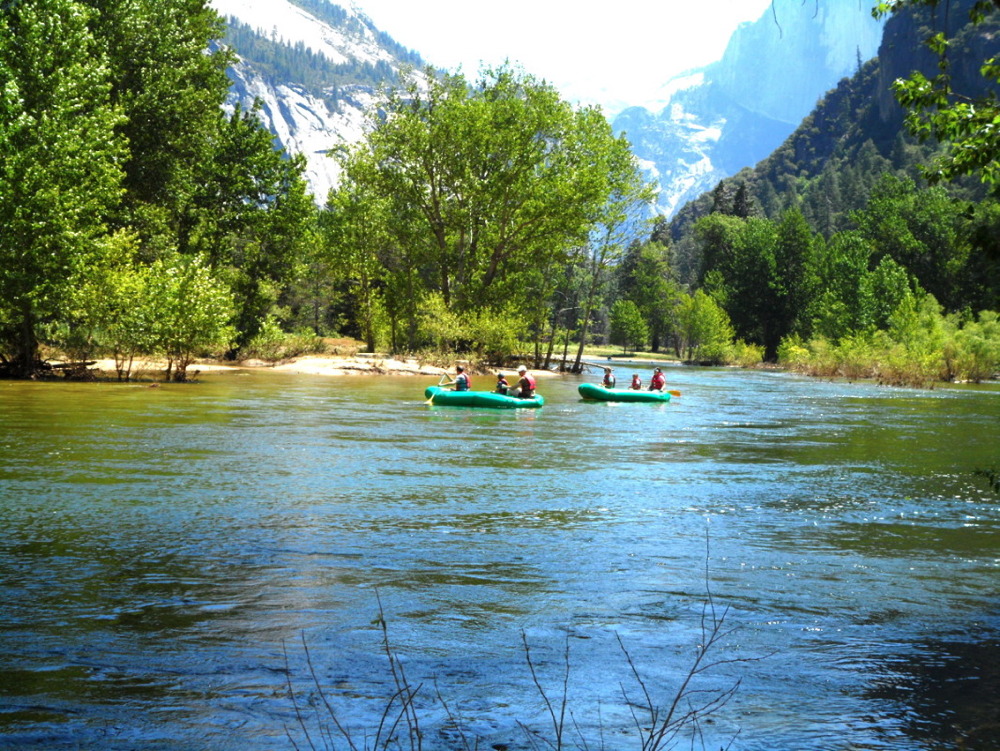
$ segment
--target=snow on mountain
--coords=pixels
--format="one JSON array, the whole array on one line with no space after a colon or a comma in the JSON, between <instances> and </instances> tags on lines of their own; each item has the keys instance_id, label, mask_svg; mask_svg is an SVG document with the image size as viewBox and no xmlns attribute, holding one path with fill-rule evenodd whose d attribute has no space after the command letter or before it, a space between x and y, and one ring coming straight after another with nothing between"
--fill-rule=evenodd
<instances>
[{"instance_id":1,"label":"snow on mountain","mask_svg":"<svg viewBox=\"0 0 1000 751\"><path fill-rule=\"evenodd\" d=\"M876 52L882 26L871 19L867 6L854 0L829 0L816 7L797 0L773 0L772 10L755 23L742 25L732 36L722 61L668 80L655 95L665 104L658 113L642 107L625 108L612 120L615 131L625 133L649 175L660 184L657 212L667 216L720 181L770 154L837 80ZM261 104L261 117L287 151L304 155L308 161L307 176L316 199L322 203L338 178L338 165L327 154L338 146L360 140L376 94L370 86L333 84L321 91L260 73L268 67L247 59L235 67L230 101L249 109L257 99ZM336 5L346 22L331 25L288 0L209 0L219 13L255 30L260 37L292 48L300 44L334 63L387 64L393 69L401 67L399 54L363 13L347 5ZM311 7L316 0L299 0L302 6Z\"/></svg>"},{"instance_id":2,"label":"snow on mountain","mask_svg":"<svg viewBox=\"0 0 1000 751\"><path fill-rule=\"evenodd\" d=\"M287 0L210 0L211 6L226 19L232 17L254 28L267 38L293 46L300 42L315 52L323 55L335 63L355 61L374 64L380 61L394 62L393 56L379 45L367 17L353 8L344 8L352 16L362 21L364 31L358 34L331 27L311 14Z\"/></svg>"},{"instance_id":3,"label":"snow on mountain","mask_svg":"<svg viewBox=\"0 0 1000 751\"><path fill-rule=\"evenodd\" d=\"M334 96L321 95L334 92L333 81L328 91L316 92L290 81L278 81L260 73L253 61L242 59L229 73L232 83L228 105L240 104L247 111L257 102L261 120L287 152L304 155L307 161L305 176L317 201L322 204L339 179L339 164L328 154L338 146L353 143L362 138L366 121L375 101L375 89L361 85L336 86ZM251 27L263 38L290 47L300 44L334 63L387 63L396 69L400 66L396 57L379 42L376 31L366 16L355 10L341 6L354 22L339 28L330 25L287 0L209 0L221 16Z\"/></svg>"},{"instance_id":4,"label":"snow on mountain","mask_svg":"<svg viewBox=\"0 0 1000 751\"><path fill-rule=\"evenodd\" d=\"M758 22L742 24L733 34L721 61L668 81L661 90L669 103L658 113L637 106L623 111L612 121L616 131L625 133L642 163L655 165L655 178L660 186L656 210L669 217L688 201L713 188L723 177L728 177L768 156L794 130L815 104L841 77L852 74L859 63L875 55L881 35L882 23L871 18L869 7L854 0L828 0L818 5L792 0L777 0Z\"/></svg>"}]
</instances>

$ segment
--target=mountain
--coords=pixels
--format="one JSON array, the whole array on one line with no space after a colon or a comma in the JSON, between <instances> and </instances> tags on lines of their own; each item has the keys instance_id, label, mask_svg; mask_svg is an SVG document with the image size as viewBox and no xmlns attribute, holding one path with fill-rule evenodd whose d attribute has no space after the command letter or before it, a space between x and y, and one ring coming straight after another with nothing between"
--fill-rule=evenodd
<instances>
[{"instance_id":1,"label":"mountain","mask_svg":"<svg viewBox=\"0 0 1000 751\"><path fill-rule=\"evenodd\" d=\"M684 203L711 189L722 179L768 156L795 128L828 90L860 68L862 63L874 55L881 38L883 23L872 18L869 3L856 0L825 0L821 3L803 3L799 0L774 0L770 9L756 22L741 25L733 34L721 61L671 80L669 102L658 114L639 107L626 109L612 121L616 132L625 132L644 167L659 184L658 212L670 217Z\"/></svg>"},{"instance_id":2,"label":"mountain","mask_svg":"<svg viewBox=\"0 0 1000 751\"><path fill-rule=\"evenodd\" d=\"M826 0L815 4L792 0L777 0L758 22L744 24L734 33L721 61L672 80L665 87L671 99L658 114L637 106L623 111L612 121L616 131L625 131L647 173L659 183L658 213L671 216L688 201L713 188L722 179L768 156L793 130L823 94L875 53L883 25L871 18L867 0ZM379 31L363 13L322 0L211 0L212 6L229 22L226 40L241 58L229 73L233 83L230 106L240 103L245 110L260 101L260 118L286 150L307 157L307 180L320 203L338 179L338 164L327 155L338 146L360 139L379 84L396 80L402 67L423 67L422 58Z\"/></svg>"},{"instance_id":3,"label":"mountain","mask_svg":"<svg viewBox=\"0 0 1000 751\"><path fill-rule=\"evenodd\" d=\"M982 61L996 54L996 40L1000 32L1000 14L995 14L979 25L970 25L967 14L974 0L958 0L948 6L943 17L932 17L928 9L906 10L892 16L886 24L877 56L865 63L853 76L840 80L772 154L719 183L714 191L696 197L678 210L668 226L682 281L696 284L701 252L690 228L700 218L732 202L732 198L743 189L754 214L777 220L790 208L800 211L812 229L826 237L852 227L851 212L865 207L872 191L886 172L899 178L920 179L919 165L930 163L939 147L932 140L920 144L904 128L904 111L892 94L891 83L918 70L931 77L938 71L938 59L923 42L933 28L949 28L954 36L949 46L951 81L955 91L971 99L1000 94L1000 90L979 73ZM971 176L947 185L950 194L976 202L986 196L986 186Z\"/></svg>"},{"instance_id":4,"label":"mountain","mask_svg":"<svg viewBox=\"0 0 1000 751\"><path fill-rule=\"evenodd\" d=\"M228 21L227 42L236 52L240 60L229 72L232 83L229 106L239 104L246 110L260 102L259 117L286 151L307 157L306 177L317 200L323 202L338 178L337 162L328 155L336 146L360 140L380 82L395 81L401 69L408 66L419 68L424 64L419 55L402 47L383 32L379 31L363 13L322 0L210 0L212 7Z\"/></svg>"}]
</instances>

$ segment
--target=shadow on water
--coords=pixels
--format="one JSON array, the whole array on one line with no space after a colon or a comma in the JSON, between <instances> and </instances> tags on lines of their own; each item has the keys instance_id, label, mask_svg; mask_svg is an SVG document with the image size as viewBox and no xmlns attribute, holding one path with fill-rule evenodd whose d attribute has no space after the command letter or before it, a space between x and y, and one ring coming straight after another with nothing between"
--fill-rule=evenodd
<instances>
[{"instance_id":1,"label":"shadow on water","mask_svg":"<svg viewBox=\"0 0 1000 751\"><path fill-rule=\"evenodd\" d=\"M880 676L870 681L864 692L865 697L877 702L889 702L899 708L898 720L907 737L920 747L933 750L996 751L1000 748L1000 632L994 629L960 634L953 639L942 636L910 644L906 652L878 656Z\"/></svg>"}]
</instances>

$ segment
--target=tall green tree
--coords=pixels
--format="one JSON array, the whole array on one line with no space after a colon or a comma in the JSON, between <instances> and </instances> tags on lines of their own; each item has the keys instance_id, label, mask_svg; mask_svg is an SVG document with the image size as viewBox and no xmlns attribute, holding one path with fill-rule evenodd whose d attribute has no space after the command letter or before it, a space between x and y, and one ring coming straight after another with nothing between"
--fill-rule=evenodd
<instances>
[{"instance_id":1,"label":"tall green tree","mask_svg":"<svg viewBox=\"0 0 1000 751\"><path fill-rule=\"evenodd\" d=\"M91 24L107 49L114 81L112 96L127 116L119 130L129 139L129 157L125 164L125 194L117 221L139 232L143 260L170 257L175 250L188 254L205 253L215 274L232 288L236 301L237 347L253 337L291 278L299 244L305 236L311 204L303 177L304 161L299 157L290 158L276 146L254 110L244 111L238 107L228 116L222 111L230 85L225 69L235 61L231 51L218 43L226 25L206 0L83 0L98 10Z\"/></svg>"},{"instance_id":2,"label":"tall green tree","mask_svg":"<svg viewBox=\"0 0 1000 751\"><path fill-rule=\"evenodd\" d=\"M971 250L967 217L970 207L963 201L953 200L941 186L919 189L912 180L885 175L876 186L864 210L854 212L850 215L861 233L875 249L878 258L886 254L909 271L920 285L949 310L961 309L965 300Z\"/></svg>"},{"instance_id":3,"label":"tall green tree","mask_svg":"<svg viewBox=\"0 0 1000 751\"><path fill-rule=\"evenodd\" d=\"M110 76L105 56L87 26L88 8L72 0L28 0L0 5L0 291L0 355L14 375L29 376L38 366L39 326L60 315L68 286L101 249L101 240L107 233L105 218L120 199L121 166L125 158L124 140L116 130L123 122L119 109L112 105Z\"/></svg>"},{"instance_id":4,"label":"tall green tree","mask_svg":"<svg viewBox=\"0 0 1000 751\"><path fill-rule=\"evenodd\" d=\"M304 179L304 158L299 155L289 157L274 145L273 136L263 127L255 109L248 112L237 106L231 116L217 111L214 138L210 149L195 171L195 184L186 216L190 227L180 251L188 253L202 253L207 257L216 276L230 285L235 297L236 309L237 347L244 345L255 335L295 272L315 209Z\"/></svg>"},{"instance_id":5,"label":"tall green tree","mask_svg":"<svg viewBox=\"0 0 1000 751\"><path fill-rule=\"evenodd\" d=\"M628 246L646 230L643 217L653 197L652 187L646 183L637 169L627 142L622 138L610 142L602 164L609 191L597 225L592 231L588 243L581 248L582 261L578 267L582 269L581 322L578 347L572 371L578 373L582 371L582 358L593 313L602 302L608 285L611 269L620 262Z\"/></svg>"},{"instance_id":6,"label":"tall green tree","mask_svg":"<svg viewBox=\"0 0 1000 751\"><path fill-rule=\"evenodd\" d=\"M219 113L230 88L225 69L234 61L229 50L215 43L224 33L225 23L206 0L80 0L94 9L89 23L107 55L113 84L112 100L126 114L117 131L128 139L129 153L124 163L126 191L118 221L139 232L144 254L151 259L174 248L186 250L193 223L186 216L199 183L203 163L210 161L219 124Z\"/></svg>"},{"instance_id":7,"label":"tall green tree","mask_svg":"<svg viewBox=\"0 0 1000 751\"><path fill-rule=\"evenodd\" d=\"M649 335L648 328L638 307L635 303L630 300L619 299L612 305L610 313L610 330L612 343L621 345L624 351L635 350L644 347Z\"/></svg>"},{"instance_id":8,"label":"tall green tree","mask_svg":"<svg viewBox=\"0 0 1000 751\"><path fill-rule=\"evenodd\" d=\"M777 265L778 232L773 222L759 218L744 219L717 213L702 218L695 224L695 232L703 244L704 278L715 280L714 294L729 316L738 337L765 346L766 356L773 357L780 339L783 319L779 298L780 288Z\"/></svg>"},{"instance_id":9,"label":"tall green tree","mask_svg":"<svg viewBox=\"0 0 1000 751\"><path fill-rule=\"evenodd\" d=\"M167 380L183 381L187 379L187 368L201 352L217 352L228 347L236 332L230 323L234 314L232 296L228 288L213 276L207 263L200 256L177 256L171 260L159 259L149 267L146 283L146 288L153 321L153 349L167 358Z\"/></svg>"},{"instance_id":10,"label":"tall green tree","mask_svg":"<svg viewBox=\"0 0 1000 751\"><path fill-rule=\"evenodd\" d=\"M403 319L404 346L419 347L419 311L423 300L439 295L444 305L460 314L492 310L498 315L513 303L525 311L529 320L541 320L558 278L555 271L567 262L571 250L586 244L594 227L607 217L607 205L636 170L624 139L615 138L605 118L594 108L573 109L551 86L509 66L484 71L473 84L460 74L413 76L404 88L385 92L369 137L347 153L343 166L352 188L384 202L394 256L381 259L386 269L386 309L393 322Z\"/></svg>"},{"instance_id":11,"label":"tall green tree","mask_svg":"<svg viewBox=\"0 0 1000 751\"><path fill-rule=\"evenodd\" d=\"M813 233L801 212L793 209L782 215L777 227L778 236L775 251L775 276L771 283L775 296L777 324L775 334L780 339L791 333L808 334L809 323L805 314L816 291L814 278L809 273L812 263L814 240Z\"/></svg>"},{"instance_id":12,"label":"tall green tree","mask_svg":"<svg viewBox=\"0 0 1000 751\"><path fill-rule=\"evenodd\" d=\"M678 354L688 360L714 362L723 362L727 349L734 339L734 331L727 314L715 300L703 290L699 289L692 295L683 294L678 303L677 318Z\"/></svg>"},{"instance_id":13,"label":"tall green tree","mask_svg":"<svg viewBox=\"0 0 1000 751\"><path fill-rule=\"evenodd\" d=\"M657 352L671 330L671 323L680 292L673 265L670 248L654 240L643 243L633 243L618 269L618 295L634 302L641 314L649 332L652 351Z\"/></svg>"},{"instance_id":14,"label":"tall green tree","mask_svg":"<svg viewBox=\"0 0 1000 751\"><path fill-rule=\"evenodd\" d=\"M353 303L354 316L361 336L370 352L377 351L379 324L384 312L385 281L388 271L383 261L389 244L388 217L385 199L363 192L363 188L351 182L348 175L337 190L331 192L321 219L324 255L346 286Z\"/></svg>"},{"instance_id":15,"label":"tall green tree","mask_svg":"<svg viewBox=\"0 0 1000 751\"><path fill-rule=\"evenodd\" d=\"M816 278L817 293L808 306L812 333L836 341L850 335L866 333L887 327L893 314L900 306L913 300L914 294L908 272L888 255L878 259L870 242L856 230L835 234L828 242L818 244L811 266Z\"/></svg>"}]
</instances>

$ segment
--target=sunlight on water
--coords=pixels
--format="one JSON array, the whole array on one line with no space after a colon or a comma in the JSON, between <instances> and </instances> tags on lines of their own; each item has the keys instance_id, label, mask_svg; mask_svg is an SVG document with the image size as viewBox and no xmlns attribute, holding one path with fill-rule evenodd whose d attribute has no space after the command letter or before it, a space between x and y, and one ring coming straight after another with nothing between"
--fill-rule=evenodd
<instances>
[{"instance_id":1,"label":"sunlight on water","mask_svg":"<svg viewBox=\"0 0 1000 751\"><path fill-rule=\"evenodd\" d=\"M201 384L149 388L142 385L0 383L0 635L0 747L283 749L306 744L286 689L289 680L304 707L320 701L306 665L304 641L325 694L359 733L375 727L393 687L376 621L381 601L392 645L421 694L425 748L457 748L453 724L433 695L439 690L469 733L513 749L533 747L516 723L552 734L527 665L523 637L545 686L557 693L569 648L572 708L581 731L615 749L640 745L621 687L639 696L623 647L658 700L669 700L700 642L699 619L708 588L735 630L718 649L723 665L713 685L742 679L737 696L705 726L707 748L718 747L740 730L732 749L936 749L968 736L971 749L999 748L977 737L995 709L998 686L998 595L1000 501L974 470L1000 466L1000 387L912 390L806 380L778 373L668 368L668 382L684 394L667 404L582 403L573 377L542 380L543 410L498 411L426 406L423 379L346 377L330 379L263 373L206 377Z\"/></svg>"}]
</instances>

